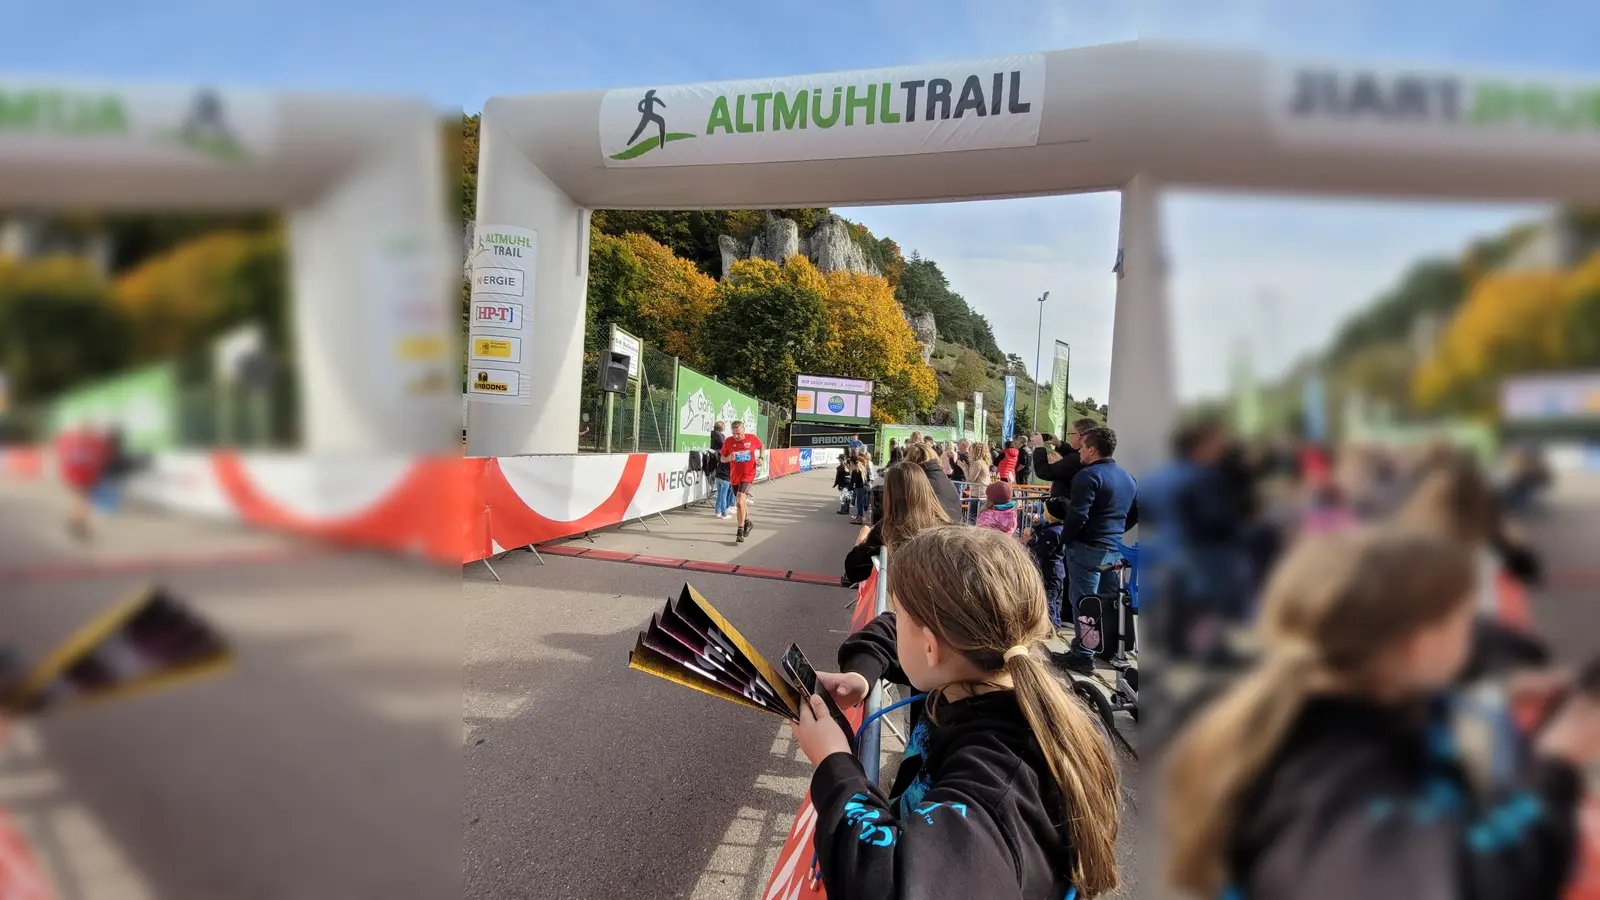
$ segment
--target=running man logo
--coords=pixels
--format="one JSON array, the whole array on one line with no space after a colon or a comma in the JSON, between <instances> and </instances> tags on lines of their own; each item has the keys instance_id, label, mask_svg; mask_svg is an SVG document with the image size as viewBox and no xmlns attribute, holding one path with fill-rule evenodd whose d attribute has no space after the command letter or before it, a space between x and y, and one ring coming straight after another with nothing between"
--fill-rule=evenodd
<instances>
[{"instance_id":1,"label":"running man logo","mask_svg":"<svg viewBox=\"0 0 1600 900\"><path fill-rule=\"evenodd\" d=\"M249 159L249 154L226 120L225 106L221 95L211 89L200 89L192 100L189 112L180 128L168 136L176 142L218 160L228 162L241 162Z\"/></svg>"},{"instance_id":2,"label":"running man logo","mask_svg":"<svg viewBox=\"0 0 1600 900\"><path fill-rule=\"evenodd\" d=\"M472 388L476 391L484 392L505 393L509 392L509 386L505 383L495 382L489 381L489 376L487 372L479 371Z\"/></svg>"},{"instance_id":3,"label":"running man logo","mask_svg":"<svg viewBox=\"0 0 1600 900\"><path fill-rule=\"evenodd\" d=\"M631 137L627 140L628 148L612 155L612 159L625 160L634 159L654 150L664 148L669 142L694 138L694 134L679 132L668 132L665 118L656 111L657 106L665 110L667 104L656 96L658 89L649 89L637 105L641 118ZM656 133L640 141L640 137L654 124Z\"/></svg>"}]
</instances>

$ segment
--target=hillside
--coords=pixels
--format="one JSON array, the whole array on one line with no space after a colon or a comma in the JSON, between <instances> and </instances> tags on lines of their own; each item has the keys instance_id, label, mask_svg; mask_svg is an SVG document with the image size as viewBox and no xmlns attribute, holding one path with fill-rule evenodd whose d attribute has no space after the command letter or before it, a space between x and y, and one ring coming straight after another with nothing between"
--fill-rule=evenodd
<instances>
[{"instance_id":1,"label":"hillside","mask_svg":"<svg viewBox=\"0 0 1600 900\"><path fill-rule=\"evenodd\" d=\"M1600 212L1567 209L1548 221L1521 224L1467 246L1459 256L1419 260L1394 285L1341 328L1325 351L1299 362L1282 380L1262 388L1264 405L1276 421L1296 420L1300 414L1302 384L1316 372L1325 377L1329 412L1337 412L1353 396L1399 420L1458 415L1492 422L1496 413L1498 383L1506 376L1530 371L1600 367L1600 222Z\"/></svg>"},{"instance_id":2,"label":"hillside","mask_svg":"<svg viewBox=\"0 0 1600 900\"><path fill-rule=\"evenodd\" d=\"M958 375L964 356L971 348L939 339L929 360L939 384L939 397L927 418L929 424L954 424L956 401L967 401L969 418L972 408L972 390L966 389L980 383L975 389L984 392L989 421L988 434L993 438L1000 434L1004 400L1004 378L1008 373L1017 376L1016 425L1018 433L1026 433L1032 430L1035 419L1033 405L1035 383L1028 373L1026 365L1014 354L998 365L981 360L981 382L969 376ZM1104 423L1109 409L1091 397L1077 398L1069 396L1068 421L1082 416ZM1039 406L1048 410L1051 386L1047 380L1038 385Z\"/></svg>"}]
</instances>

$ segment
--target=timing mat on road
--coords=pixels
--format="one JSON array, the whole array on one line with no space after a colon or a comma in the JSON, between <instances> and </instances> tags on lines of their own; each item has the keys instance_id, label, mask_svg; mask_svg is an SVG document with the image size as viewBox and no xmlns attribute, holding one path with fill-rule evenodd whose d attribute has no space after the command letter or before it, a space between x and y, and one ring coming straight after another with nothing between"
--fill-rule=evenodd
<instances>
[{"instance_id":1,"label":"timing mat on road","mask_svg":"<svg viewBox=\"0 0 1600 900\"><path fill-rule=\"evenodd\" d=\"M718 562L666 557L576 546L571 544L539 545L536 551L541 554L635 564L656 567L832 586L842 588L840 576Z\"/></svg>"}]
</instances>

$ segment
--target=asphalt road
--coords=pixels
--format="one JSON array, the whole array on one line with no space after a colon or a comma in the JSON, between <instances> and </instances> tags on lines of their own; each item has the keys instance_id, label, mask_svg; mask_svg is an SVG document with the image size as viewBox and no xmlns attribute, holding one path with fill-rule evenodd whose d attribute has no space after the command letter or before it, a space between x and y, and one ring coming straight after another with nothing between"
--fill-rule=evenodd
<instances>
[{"instance_id":1,"label":"asphalt road","mask_svg":"<svg viewBox=\"0 0 1600 900\"><path fill-rule=\"evenodd\" d=\"M44 485L0 483L0 641L31 661L118 598L157 578L225 632L236 648L239 663L229 675L11 727L0 745L0 807L28 836L63 900L343 900L351 898L436 900L460 895L458 714L461 637L456 574L362 556L346 556L274 537L162 516L130 514L109 523L92 546L75 545L61 531L62 496Z\"/></svg>"},{"instance_id":2,"label":"asphalt road","mask_svg":"<svg viewBox=\"0 0 1600 900\"><path fill-rule=\"evenodd\" d=\"M542 568L528 553L514 552L495 565L503 584L481 567L468 566L465 584L468 647L464 670L465 896L477 899L631 897L745 900L761 895L812 771L779 721L626 669L626 655L652 612L689 580L764 652L774 657L793 640L817 661L832 660L848 625L852 590L548 555ZM732 525L700 507L597 534L593 547L820 573L837 573L858 529L838 514L829 471L787 478L757 488L756 531L746 544L733 544ZM1130 826L1124 842L1130 863L1138 831Z\"/></svg>"}]
</instances>

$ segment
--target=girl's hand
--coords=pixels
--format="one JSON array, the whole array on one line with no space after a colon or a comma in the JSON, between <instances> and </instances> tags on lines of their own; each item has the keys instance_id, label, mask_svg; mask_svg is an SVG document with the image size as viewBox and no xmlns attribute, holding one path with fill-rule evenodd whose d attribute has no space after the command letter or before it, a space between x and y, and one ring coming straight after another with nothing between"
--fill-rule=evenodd
<instances>
[{"instance_id":1,"label":"girl's hand","mask_svg":"<svg viewBox=\"0 0 1600 900\"><path fill-rule=\"evenodd\" d=\"M806 756L815 767L829 756L839 752L850 753L850 746L844 733L831 717L821 697L811 695L801 707L799 720L791 723L791 729Z\"/></svg>"},{"instance_id":2,"label":"girl's hand","mask_svg":"<svg viewBox=\"0 0 1600 900\"><path fill-rule=\"evenodd\" d=\"M1508 699L1511 703L1519 705L1525 704L1539 708L1545 708L1561 694L1570 688L1573 682L1573 673L1564 669L1555 668L1520 671L1511 675L1507 684Z\"/></svg>"},{"instance_id":3,"label":"girl's hand","mask_svg":"<svg viewBox=\"0 0 1600 900\"><path fill-rule=\"evenodd\" d=\"M828 690L841 710L848 710L865 701L871 688L864 676L853 672L841 673L817 672L819 685Z\"/></svg>"},{"instance_id":4,"label":"girl's hand","mask_svg":"<svg viewBox=\"0 0 1600 900\"><path fill-rule=\"evenodd\" d=\"M1600 701L1586 694L1578 693L1571 695L1536 738L1538 751L1566 760L1580 769L1600 759Z\"/></svg>"}]
</instances>

